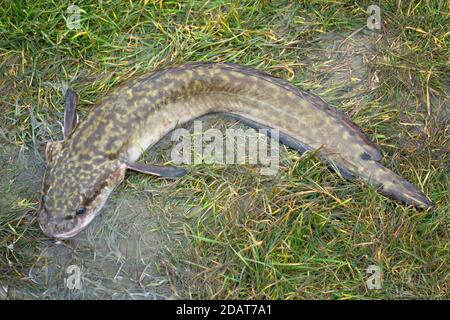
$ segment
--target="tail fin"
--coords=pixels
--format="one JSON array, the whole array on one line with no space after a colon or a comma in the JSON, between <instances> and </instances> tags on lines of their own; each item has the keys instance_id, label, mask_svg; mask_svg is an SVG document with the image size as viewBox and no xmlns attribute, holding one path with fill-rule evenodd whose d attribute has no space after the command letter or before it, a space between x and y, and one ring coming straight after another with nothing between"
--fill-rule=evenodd
<instances>
[{"instance_id":1,"label":"tail fin","mask_svg":"<svg viewBox=\"0 0 450 320\"><path fill-rule=\"evenodd\" d=\"M377 191L390 198L415 207L417 208L428 209L433 207L432 203L423 192L421 192L418 188L408 181L382 165L380 162L374 160L358 161L354 163L337 155L327 156L328 162L331 158L336 167L345 178L349 179L359 177L367 181L378 188Z\"/></svg>"},{"instance_id":2,"label":"tail fin","mask_svg":"<svg viewBox=\"0 0 450 320\"><path fill-rule=\"evenodd\" d=\"M371 161L373 165L373 170L369 174L369 181L379 187L379 192L391 198L412 206L419 208L428 209L433 206L432 202L428 199L426 195L415 186L406 180L385 167L380 163L375 161Z\"/></svg>"}]
</instances>

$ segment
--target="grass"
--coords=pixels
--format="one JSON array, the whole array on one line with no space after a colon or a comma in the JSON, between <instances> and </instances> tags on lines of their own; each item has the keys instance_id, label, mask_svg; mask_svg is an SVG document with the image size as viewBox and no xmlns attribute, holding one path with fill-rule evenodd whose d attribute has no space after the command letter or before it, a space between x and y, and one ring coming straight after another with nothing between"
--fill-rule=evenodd
<instances>
[{"instance_id":1,"label":"grass","mask_svg":"<svg viewBox=\"0 0 450 320\"><path fill-rule=\"evenodd\" d=\"M69 1L20 1L5 0L0 9L0 239L0 298L168 298L359 299L448 299L449 267L449 77L449 8L447 2L436 0L379 2L383 24L379 32L366 29L368 1L185 1L76 1L82 10L80 29L67 28ZM230 61L256 68L288 79L300 87L314 91L349 114L383 150L383 163L423 189L437 206L431 211L419 211L388 200L365 183L344 181L311 155L301 155L282 147L280 172L274 177L260 176L258 166L201 165L191 166L189 176L177 181L167 181L131 174L111 199L102 216L78 239L57 245L41 234L35 217L44 162L42 156L46 141L61 139L62 99L61 87L68 85L79 93L81 118L108 91L132 76L188 61ZM87 275L84 292L71 292L63 287L64 267L69 264L79 264ZM370 265L378 265L383 273L382 290L367 290L365 269ZM149 157L160 163L168 159L169 143L150 152ZM223 129L241 124L214 119L211 126Z\"/></svg>"}]
</instances>

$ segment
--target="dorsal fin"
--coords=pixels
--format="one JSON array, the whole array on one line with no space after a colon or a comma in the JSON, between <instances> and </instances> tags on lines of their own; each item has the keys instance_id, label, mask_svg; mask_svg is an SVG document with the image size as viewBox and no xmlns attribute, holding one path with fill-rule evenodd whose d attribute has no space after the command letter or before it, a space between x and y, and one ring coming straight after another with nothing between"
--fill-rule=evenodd
<instances>
[{"instance_id":1,"label":"dorsal fin","mask_svg":"<svg viewBox=\"0 0 450 320\"><path fill-rule=\"evenodd\" d=\"M373 160L377 161L381 161L381 154L378 148L360 128L342 111L328 104L320 97L310 92L302 90L286 80L270 74L257 70L251 69L247 67L233 63L227 62L222 63L206 62L195 62L158 71L142 79L147 81L158 78L168 72L172 72L176 69L181 70L203 68L222 68L230 71L234 71L259 78L272 83L285 89L295 94L302 99L308 100L315 107L325 112L329 115L337 119L350 129L356 136L360 137L364 143L363 147Z\"/></svg>"},{"instance_id":2,"label":"dorsal fin","mask_svg":"<svg viewBox=\"0 0 450 320\"><path fill-rule=\"evenodd\" d=\"M381 154L378 148L362 130L362 129L355 124L348 115L341 110L329 105L320 97L312 93L300 89L286 80L277 77L260 71L254 70L232 63L223 63L222 65L226 68L264 79L284 88L294 93L303 99L305 99L312 102L314 106L322 110L333 117L344 123L347 127L353 131L353 133L361 138L365 144L364 147L366 151L374 161L381 161Z\"/></svg>"}]
</instances>

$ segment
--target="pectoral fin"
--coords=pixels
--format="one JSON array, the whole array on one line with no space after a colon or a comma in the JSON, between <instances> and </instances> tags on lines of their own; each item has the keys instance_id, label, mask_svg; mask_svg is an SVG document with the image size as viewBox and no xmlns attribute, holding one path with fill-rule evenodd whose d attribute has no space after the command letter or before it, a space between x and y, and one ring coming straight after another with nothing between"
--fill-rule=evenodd
<instances>
[{"instance_id":1,"label":"pectoral fin","mask_svg":"<svg viewBox=\"0 0 450 320\"><path fill-rule=\"evenodd\" d=\"M65 95L64 102L64 120L63 129L64 139L67 139L69 135L70 135L77 124L78 118L76 110L77 106L78 98L77 94L72 90L68 88Z\"/></svg>"},{"instance_id":2,"label":"pectoral fin","mask_svg":"<svg viewBox=\"0 0 450 320\"><path fill-rule=\"evenodd\" d=\"M187 174L187 169L170 166L164 166L150 165L142 163L125 163L127 166L127 168L136 171L143 173L169 178L174 178L181 177Z\"/></svg>"}]
</instances>

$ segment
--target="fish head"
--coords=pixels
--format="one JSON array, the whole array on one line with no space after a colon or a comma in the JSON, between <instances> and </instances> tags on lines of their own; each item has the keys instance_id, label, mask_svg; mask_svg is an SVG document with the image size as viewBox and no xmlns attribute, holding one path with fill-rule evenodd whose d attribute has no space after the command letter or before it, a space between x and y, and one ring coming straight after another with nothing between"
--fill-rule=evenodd
<instances>
[{"instance_id":1,"label":"fish head","mask_svg":"<svg viewBox=\"0 0 450 320\"><path fill-rule=\"evenodd\" d=\"M38 214L39 225L44 233L49 237L59 239L66 239L74 236L87 227L100 211L113 189L122 182L126 169L126 165L117 160L99 157L83 155L83 153L71 153L67 147L67 141L48 142L46 150L47 166L43 180L42 193Z\"/></svg>"}]
</instances>

